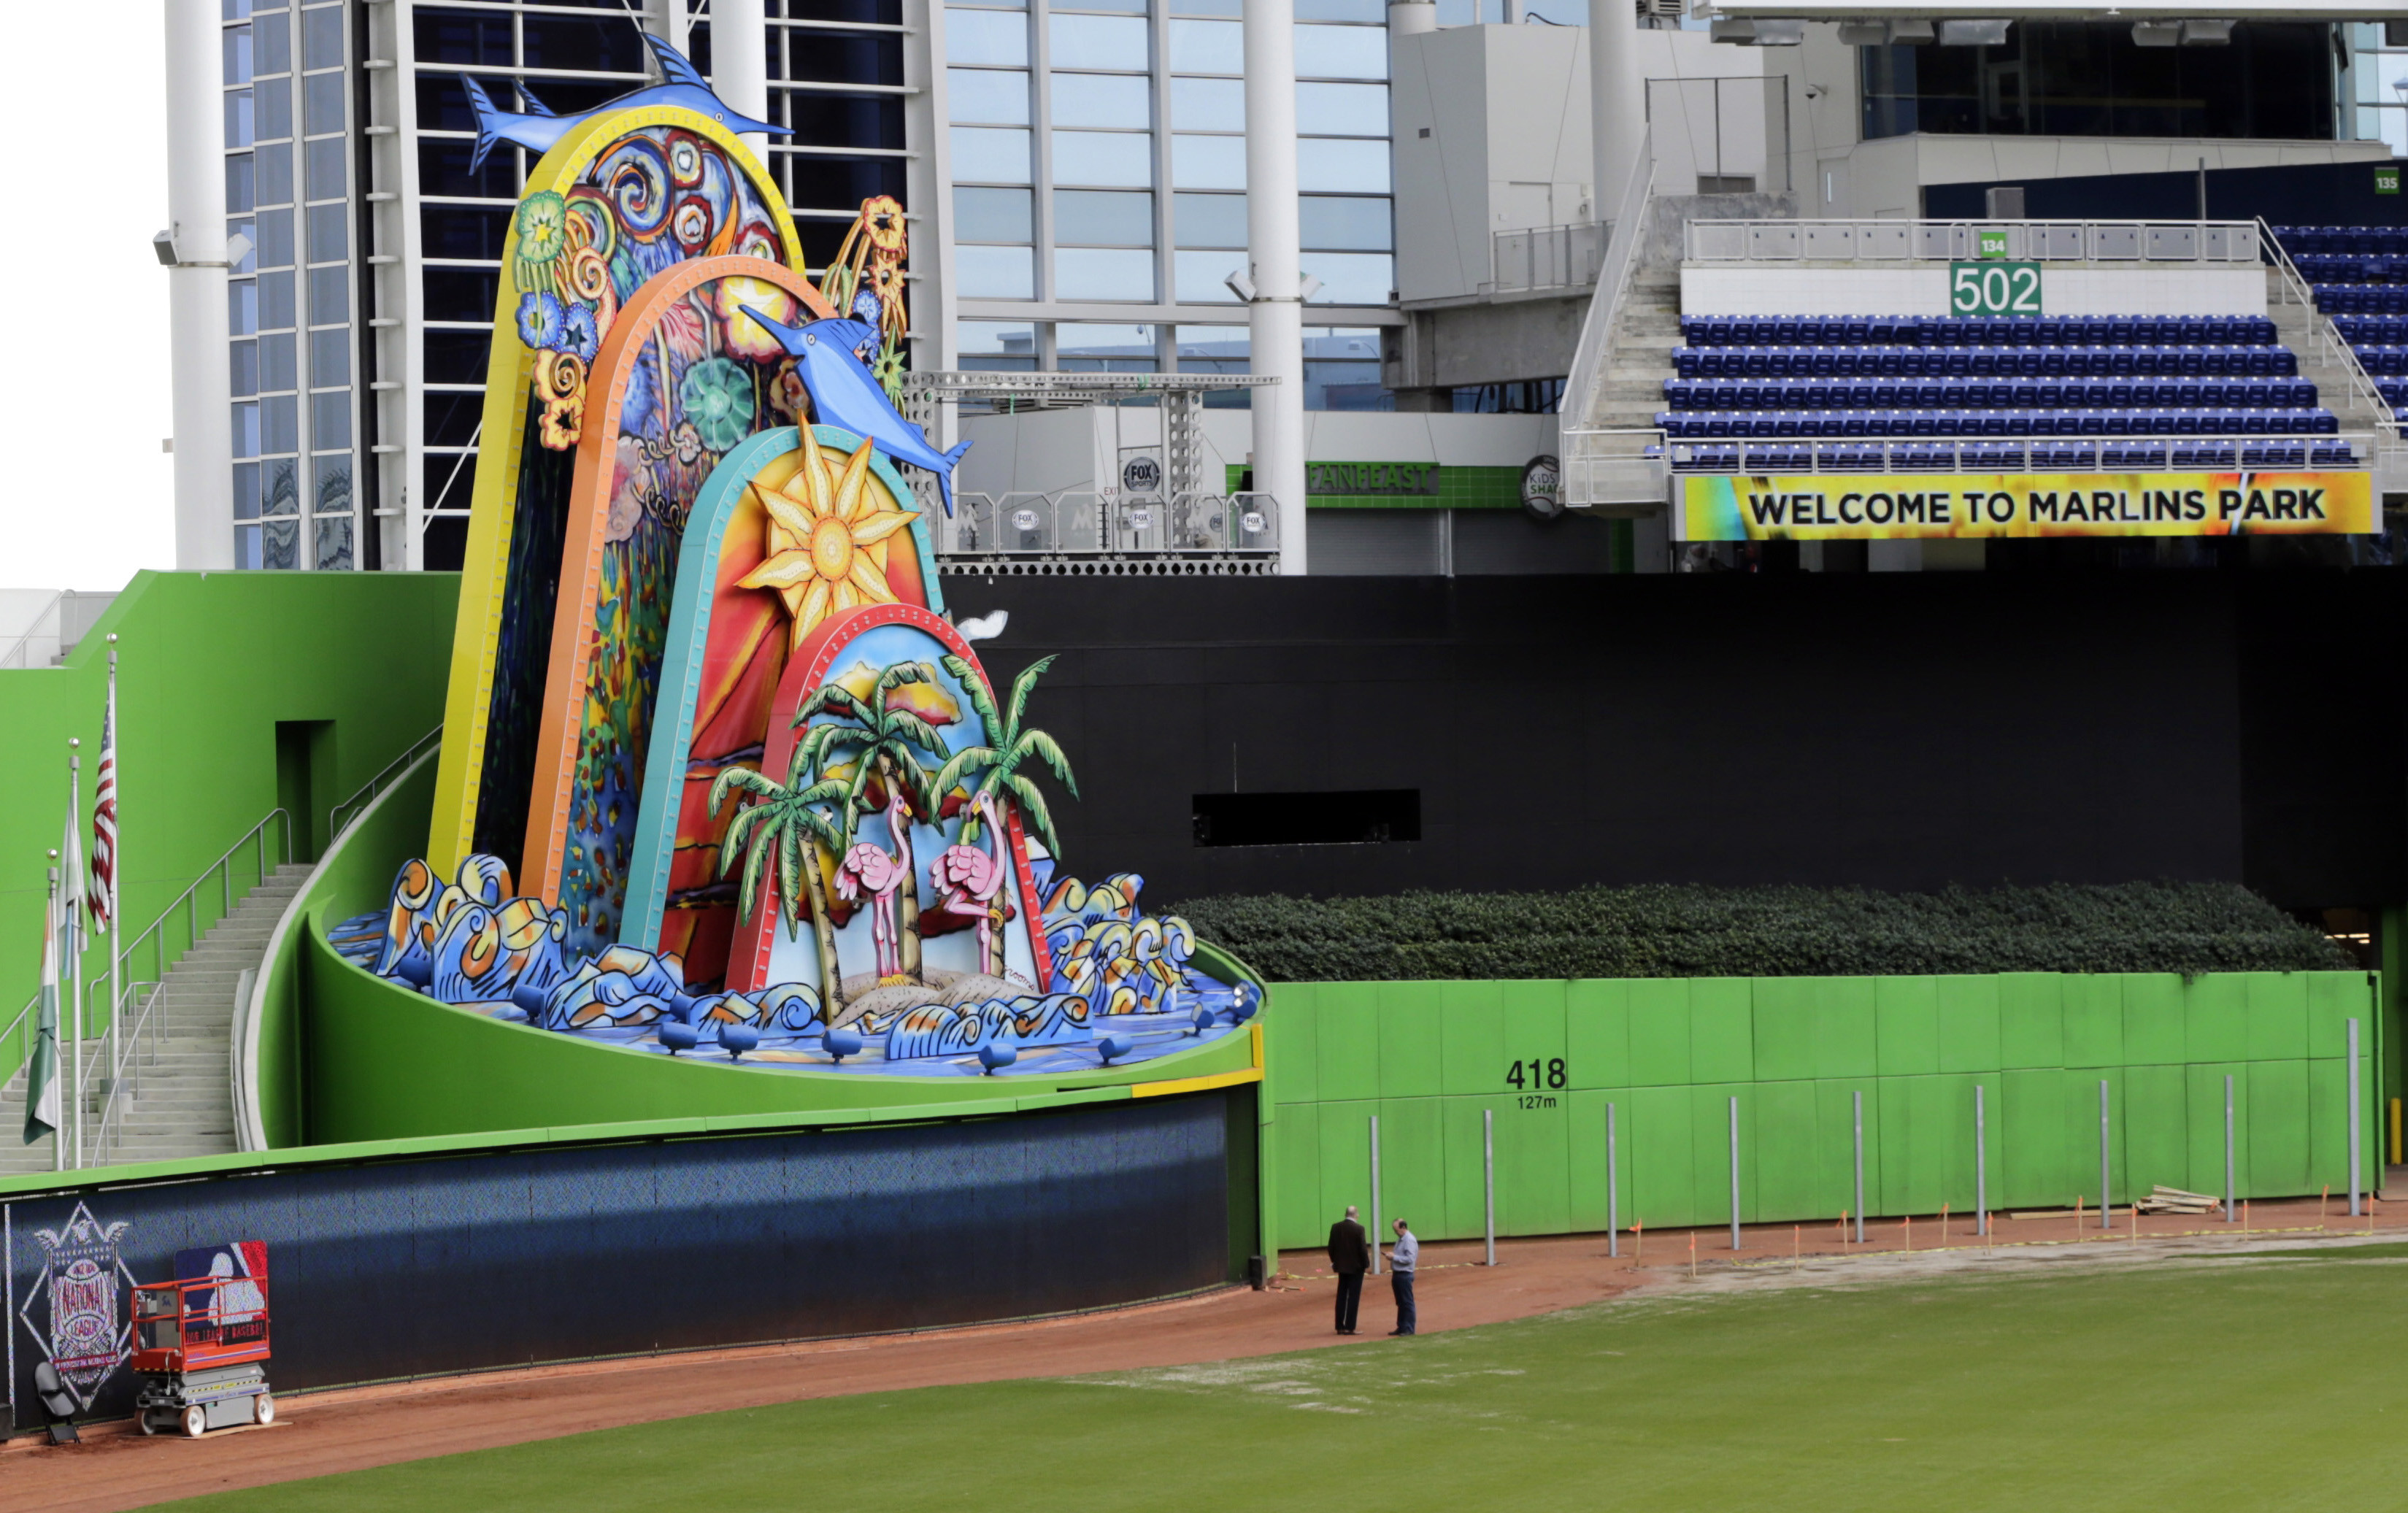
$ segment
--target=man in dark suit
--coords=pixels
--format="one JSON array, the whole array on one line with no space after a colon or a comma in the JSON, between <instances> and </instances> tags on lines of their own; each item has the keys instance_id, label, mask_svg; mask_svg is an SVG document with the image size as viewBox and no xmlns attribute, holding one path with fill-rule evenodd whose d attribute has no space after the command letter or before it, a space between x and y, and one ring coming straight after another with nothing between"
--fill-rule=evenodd
<instances>
[{"instance_id":1,"label":"man in dark suit","mask_svg":"<svg viewBox=\"0 0 2408 1513\"><path fill-rule=\"evenodd\" d=\"M1328 1260L1337 1277L1336 1324L1338 1334L1350 1335L1356 1333L1356 1319L1365 1274L1369 1264L1369 1250L1366 1232L1356 1219L1357 1206L1349 1205L1342 1220L1331 1227L1327 1248Z\"/></svg>"}]
</instances>

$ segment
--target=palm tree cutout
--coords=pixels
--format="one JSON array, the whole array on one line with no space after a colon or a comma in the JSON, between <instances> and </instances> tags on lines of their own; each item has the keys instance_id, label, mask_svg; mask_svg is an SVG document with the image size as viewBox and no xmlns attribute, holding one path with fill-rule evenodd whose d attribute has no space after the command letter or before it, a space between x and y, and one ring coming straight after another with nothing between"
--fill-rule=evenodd
<instances>
[{"instance_id":1,"label":"palm tree cutout","mask_svg":"<svg viewBox=\"0 0 2408 1513\"><path fill-rule=\"evenodd\" d=\"M843 784L824 780L795 789L747 767L728 767L713 781L708 808L715 817L731 793L741 792L750 800L735 814L720 849L720 873L723 878L743 858L738 908L739 920L751 917L763 880L774 866L778 896L786 916L790 936L799 921L805 892L796 886L798 873L805 881L818 951L823 1021L833 1023L841 1006L841 975L837 966L836 941L821 851L832 858L843 855L851 840L851 826L841 805L846 793Z\"/></svg>"},{"instance_id":2,"label":"palm tree cutout","mask_svg":"<svg viewBox=\"0 0 2408 1513\"><path fill-rule=\"evenodd\" d=\"M894 974L882 960L881 976L917 983L921 978L918 895L909 837L911 812L933 818L928 772L920 753L937 757L946 750L939 733L920 714L893 703L895 691L911 684L935 682L934 671L924 664L906 662L884 669L865 702L838 683L828 683L812 693L792 721L798 728L824 712L853 722L811 725L795 751L796 771L811 771L824 781L833 780L830 769L842 764L839 754L850 757L853 771L839 783L847 837L857 835L870 780L875 776L901 855L891 858L900 877L878 879L892 886L865 888L882 913L886 897L896 896L899 910L887 935L895 948ZM850 865L860 847L857 842L844 853Z\"/></svg>"},{"instance_id":3,"label":"palm tree cutout","mask_svg":"<svg viewBox=\"0 0 2408 1513\"><path fill-rule=\"evenodd\" d=\"M970 659L948 653L942 660L946 670L959 681L979 718L987 744L965 748L947 761L928 786L939 799L974 773L978 776L960 831L960 844L939 860L940 870L956 851L975 849L982 828L999 829L998 801L1008 799L1050 854L1058 857L1060 849L1044 797L1032 779L1019 770L1032 756L1045 763L1075 799L1079 792L1066 754L1051 734L1021 723L1035 683L1055 659L1049 655L1023 670L1013 681L1007 707L999 712L983 671ZM996 864L993 878L963 878L990 884L979 904L981 973L995 975L992 909L1003 881L1002 835L994 838L992 854ZM960 873L974 874L978 869L960 857ZM947 901L950 912L968 911ZM948 880L940 877L936 883L942 890Z\"/></svg>"}]
</instances>

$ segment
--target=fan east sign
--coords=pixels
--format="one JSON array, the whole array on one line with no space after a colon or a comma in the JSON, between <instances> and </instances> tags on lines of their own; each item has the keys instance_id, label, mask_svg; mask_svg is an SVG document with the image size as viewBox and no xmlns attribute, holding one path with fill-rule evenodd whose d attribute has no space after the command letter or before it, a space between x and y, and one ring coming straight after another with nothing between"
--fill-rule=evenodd
<instances>
[{"instance_id":1,"label":"fan east sign","mask_svg":"<svg viewBox=\"0 0 2408 1513\"><path fill-rule=\"evenodd\" d=\"M1679 538L1692 541L2020 536L2180 536L2372 534L2377 529L2370 473L2261 473L2201 474L1933 475L1836 478L1828 475L1786 477L1695 476L1679 478Z\"/></svg>"}]
</instances>

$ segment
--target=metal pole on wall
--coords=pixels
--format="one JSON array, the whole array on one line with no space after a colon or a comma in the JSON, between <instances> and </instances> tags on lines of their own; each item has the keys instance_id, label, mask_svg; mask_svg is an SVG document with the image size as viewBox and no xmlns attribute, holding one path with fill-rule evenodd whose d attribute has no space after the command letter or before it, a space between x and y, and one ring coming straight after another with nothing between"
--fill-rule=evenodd
<instances>
[{"instance_id":1,"label":"metal pole on wall","mask_svg":"<svg viewBox=\"0 0 2408 1513\"><path fill-rule=\"evenodd\" d=\"M1990 1233L1986 1203L1986 1154L1985 1089L1978 1081L1974 1086L1974 1104L1976 1181L1977 1235L1985 1236Z\"/></svg>"},{"instance_id":2,"label":"metal pole on wall","mask_svg":"<svg viewBox=\"0 0 2408 1513\"><path fill-rule=\"evenodd\" d=\"M1493 1135L1493 1109L1484 1109L1484 1150L1485 1265L1496 1265L1496 1237Z\"/></svg>"},{"instance_id":3,"label":"metal pole on wall","mask_svg":"<svg viewBox=\"0 0 2408 1513\"><path fill-rule=\"evenodd\" d=\"M1609 1235L1609 1258L1618 1258L1618 1176L1616 1161L1616 1106L1610 1101L1605 1105L1606 1121L1606 1152L1608 1164Z\"/></svg>"},{"instance_id":4,"label":"metal pole on wall","mask_svg":"<svg viewBox=\"0 0 2408 1513\"><path fill-rule=\"evenodd\" d=\"M2100 1083L2100 1193L2099 1208L2100 1227L2103 1230L2112 1229L2112 1205L2110 1143L2110 1088L2108 1080L2102 1078Z\"/></svg>"},{"instance_id":5,"label":"metal pole on wall","mask_svg":"<svg viewBox=\"0 0 2408 1513\"><path fill-rule=\"evenodd\" d=\"M1854 1133L1854 1167L1856 1234L1855 1238L1857 1243L1864 1242L1865 1206L1862 1093L1859 1089L1853 1093Z\"/></svg>"},{"instance_id":6,"label":"metal pole on wall","mask_svg":"<svg viewBox=\"0 0 2408 1513\"><path fill-rule=\"evenodd\" d=\"M2234 1109L2234 1077L2228 1073L2224 1079L2225 1101L2224 1113L2225 1156L2225 1200L2226 1220L2228 1224L2237 1222L2235 1170Z\"/></svg>"},{"instance_id":7,"label":"metal pole on wall","mask_svg":"<svg viewBox=\"0 0 2408 1513\"><path fill-rule=\"evenodd\" d=\"M1247 87L1244 97L1248 287L1234 291L1248 302L1249 369L1279 380L1250 395L1254 488L1269 495L1279 517L1280 572L1297 577L1306 572L1308 536L1304 421L1305 410L1295 50L1294 0L1241 0L1242 49Z\"/></svg>"},{"instance_id":8,"label":"metal pole on wall","mask_svg":"<svg viewBox=\"0 0 2408 1513\"><path fill-rule=\"evenodd\" d=\"M10 1327L7 1328L6 1366L7 1418L4 1430L0 1430L0 1440L13 1434L16 1425L14 1390L14 1324L16 1313L13 1295L13 1205L0 1205L0 1306L5 1306L5 1316L0 1316Z\"/></svg>"},{"instance_id":9,"label":"metal pole on wall","mask_svg":"<svg viewBox=\"0 0 2408 1513\"><path fill-rule=\"evenodd\" d=\"M83 952L80 861L77 855L63 855L61 944L71 968L71 1067L67 1084L72 1102L72 1164L79 1170L85 1163L84 1099L84 1039L86 1018L82 964ZM74 834L81 824L79 792L79 756L71 752L68 828ZM79 740L70 736L69 747L77 747Z\"/></svg>"},{"instance_id":10,"label":"metal pole on wall","mask_svg":"<svg viewBox=\"0 0 2408 1513\"><path fill-rule=\"evenodd\" d=\"M2353 1218L2361 1215L2362 1157L2362 1120L2359 1053L2360 1021L2356 1017L2347 1020L2347 1084L2349 1106L2348 1127L2349 1151L2349 1213Z\"/></svg>"},{"instance_id":11,"label":"metal pole on wall","mask_svg":"<svg viewBox=\"0 0 2408 1513\"><path fill-rule=\"evenodd\" d=\"M1741 1183L1738 1100L1734 1094L1729 1099L1729 1142L1731 1248L1735 1253L1742 1249L1741 1214Z\"/></svg>"},{"instance_id":12,"label":"metal pole on wall","mask_svg":"<svg viewBox=\"0 0 2408 1513\"><path fill-rule=\"evenodd\" d=\"M1378 1116L1369 1116L1369 1153L1371 1238L1370 1273L1375 1276L1381 1275L1383 1270L1380 1242L1382 1228L1379 1123Z\"/></svg>"}]
</instances>

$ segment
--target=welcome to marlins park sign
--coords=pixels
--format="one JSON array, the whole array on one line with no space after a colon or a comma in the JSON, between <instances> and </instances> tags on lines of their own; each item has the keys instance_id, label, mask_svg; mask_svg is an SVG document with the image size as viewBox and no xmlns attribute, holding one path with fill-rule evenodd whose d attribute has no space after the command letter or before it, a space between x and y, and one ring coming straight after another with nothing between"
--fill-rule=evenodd
<instances>
[{"instance_id":1,"label":"welcome to marlins park sign","mask_svg":"<svg viewBox=\"0 0 2408 1513\"><path fill-rule=\"evenodd\" d=\"M1676 528L1682 540L1703 541L1982 537L2158 536L2372 534L2378 529L2371 475L2363 472L2086 473L2053 475L1802 476L1689 476L1678 478Z\"/></svg>"}]
</instances>

